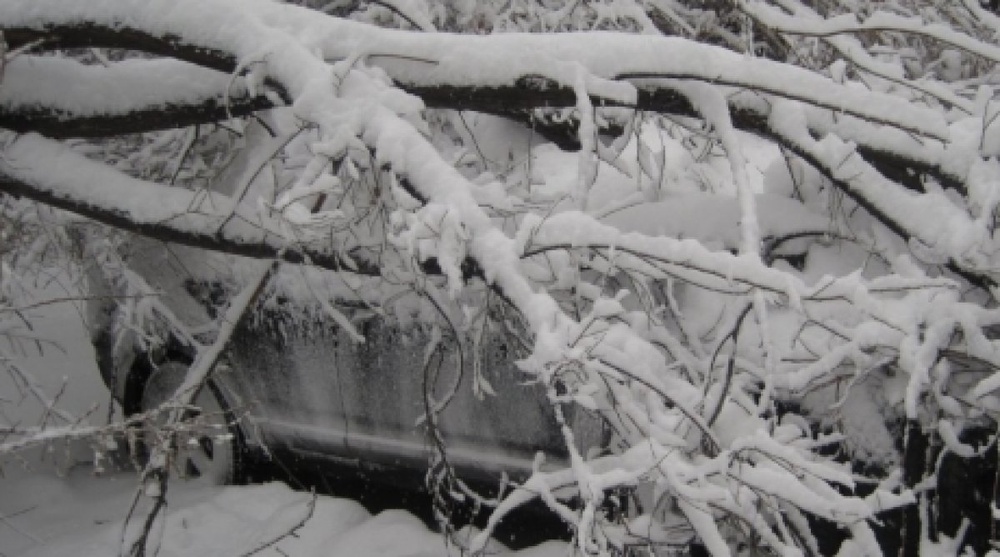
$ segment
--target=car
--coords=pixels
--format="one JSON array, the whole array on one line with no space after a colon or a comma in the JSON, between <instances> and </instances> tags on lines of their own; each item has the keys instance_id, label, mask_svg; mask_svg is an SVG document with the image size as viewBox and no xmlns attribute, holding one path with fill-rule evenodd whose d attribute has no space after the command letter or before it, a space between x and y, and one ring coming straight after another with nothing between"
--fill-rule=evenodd
<instances>
[{"instance_id":1,"label":"car","mask_svg":"<svg viewBox=\"0 0 1000 557\"><path fill-rule=\"evenodd\" d=\"M181 445L174 473L215 483L244 482L249 464L260 461L309 462L314 467L353 471L377 482L419 485L438 449L444 447L447 461L462 481L494 489L503 482L525 480L542 452L552 467L566 462L567 449L544 388L519 371L514 363L521 352L514 335L489 330L472 355L471 342L460 352L454 342L438 342L439 333L412 316L421 307L413 292L400 291L390 308L371 308L357 300L323 300L336 306L337 318L315 308L315 289L297 299L294 281L303 278L303 269L286 266L272 281L275 285L240 322L214 372L195 400L197 432ZM251 262L230 256L133 237L116 272L107 272L111 263L98 257L86 268L92 294L87 312L99 368L104 381L126 416L153 411L174 394L195 355L195 344L231 294L232 269ZM567 410L578 431L578 446L584 450L604 446L609 440L600 420L581 410ZM136 289L160 294L150 300L134 293ZM431 434L430 413L440 437ZM398 317L385 317L391 308Z\"/></svg>"}]
</instances>

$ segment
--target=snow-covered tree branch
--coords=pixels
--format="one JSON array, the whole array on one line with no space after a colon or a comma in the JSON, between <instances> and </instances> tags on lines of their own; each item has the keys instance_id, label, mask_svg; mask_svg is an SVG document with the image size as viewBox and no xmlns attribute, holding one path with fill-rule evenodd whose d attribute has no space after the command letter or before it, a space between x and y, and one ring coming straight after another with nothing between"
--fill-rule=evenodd
<instances>
[{"instance_id":1,"label":"snow-covered tree branch","mask_svg":"<svg viewBox=\"0 0 1000 557\"><path fill-rule=\"evenodd\" d=\"M295 263L263 281L264 294L309 305L307 291L336 322L351 327L326 298L344 298L401 322L400 292L414 292L434 310L418 312L425 326L463 346L463 336L486 330L493 295L512 313L503 318L528 344L518 368L545 389L569 453L565 470L543 467L499 500L488 526L535 497L574 526L580 553L605 554L642 539L654 543L699 541L715 556L731 555L738 544L762 545L780 554L879 554L893 545L930 547L956 533L916 512L937 498L934 482L947 455L978 459L1000 410L996 294L1000 273L997 210L1000 199L1000 130L996 98L997 20L972 0L943 7L917 0L888 3L781 0L702 3L683 0L449 3L392 1L352 7L352 19L270 0L118 0L96 3L55 0L0 0L0 30L6 43L0 80L0 192L44 203L139 235L234 256ZM589 455L563 410L571 407L600 416L612 435ZM623 520L609 502L621 489L644 494ZM880 521L907 525L892 543L875 536ZM820 523L840 529L835 548L810 533ZM237 262L221 282L253 283ZM938 453L916 453L916 438L937 442ZM242 309L213 325L224 332L243 316ZM538 140L561 135L570 153ZM183 335L168 317L167 335ZM471 549L484 549L489 527Z\"/></svg>"}]
</instances>

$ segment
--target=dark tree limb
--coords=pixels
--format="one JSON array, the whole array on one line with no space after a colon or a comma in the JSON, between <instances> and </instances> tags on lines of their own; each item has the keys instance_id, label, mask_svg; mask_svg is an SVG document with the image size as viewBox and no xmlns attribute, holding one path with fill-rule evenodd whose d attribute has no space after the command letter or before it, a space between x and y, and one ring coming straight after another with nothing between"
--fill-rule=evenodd
<instances>
[{"instance_id":1,"label":"dark tree limb","mask_svg":"<svg viewBox=\"0 0 1000 557\"><path fill-rule=\"evenodd\" d=\"M0 126L20 133L35 132L54 138L84 137L93 138L152 131L218 122L233 117L243 117L275 106L268 98L262 97L230 99L228 107L223 99L206 99L201 104L155 107L119 115L76 115L51 108L33 107L16 110L0 107ZM573 125L532 120L530 110L538 108L563 108L575 106L575 97L569 88L542 87L525 80L516 86L508 88L464 87L431 87L399 85L405 91L421 98L427 107L476 111L523 122L532 126L545 138L565 149L579 149L579 142ZM947 173L936 165L859 144L858 152L885 176L914 190L921 191L920 175L927 174L934 177L944 186L964 193L964 186L960 178ZM695 117L697 113L684 96L667 89L643 89L634 108L638 110ZM744 108L733 108L731 112L734 127L759 135L773 138L767 127L767 116ZM603 99L594 98L596 105L617 106Z\"/></svg>"},{"instance_id":2,"label":"dark tree limb","mask_svg":"<svg viewBox=\"0 0 1000 557\"><path fill-rule=\"evenodd\" d=\"M851 184L837 177L834 168L818 158L804 146L772 129L775 140L812 166L831 182L836 188L845 194L890 230L901 238L907 241L916 235L903 224L881 210L857 188ZM960 276L975 286L987 290L998 285L996 279L978 270L967 268L951 258L945 266L950 271ZM872 167L875 172L881 172L880 168L873 163Z\"/></svg>"},{"instance_id":3,"label":"dark tree limb","mask_svg":"<svg viewBox=\"0 0 1000 557\"><path fill-rule=\"evenodd\" d=\"M15 50L21 47L38 43L32 50L37 51L48 51L79 48L115 48L147 53L187 61L197 65L227 73L234 71L237 66L237 58L229 52L188 44L175 35L167 34L156 36L142 30L135 29L123 24L115 27L111 27L85 22L81 22L70 25L49 24L41 28L9 27L0 22L0 30L10 49Z\"/></svg>"},{"instance_id":4,"label":"dark tree limb","mask_svg":"<svg viewBox=\"0 0 1000 557\"><path fill-rule=\"evenodd\" d=\"M379 276L380 270L377 264L369 262L360 251L350 253L354 264L346 265L335 249L320 249L306 245L286 246L282 239L271 233L261 230L257 237L228 233L224 230L216 232L198 231L188 227L178 226L171 220L152 223L137 222L130 214L118 207L89 203L84 197L76 198L68 197L0 173L0 193L27 198L60 209L68 211L104 224L159 240L258 259L277 259L291 263L309 263L319 267L337 271L348 270L360 274Z\"/></svg>"},{"instance_id":5,"label":"dark tree limb","mask_svg":"<svg viewBox=\"0 0 1000 557\"><path fill-rule=\"evenodd\" d=\"M0 28L13 49L38 40L44 49L92 46L127 48L175 58L216 70L230 72L236 69L238 62L233 55L217 50L186 44L177 37L167 34L158 36L123 25L112 28L89 23L48 26L42 29L4 28L0 22ZM570 107L576 105L576 94L572 89L540 77L525 76L508 86L483 87L396 82L402 89L421 98L427 106L476 111L504 116L523 116L528 110L541 107ZM60 136L55 120L61 118L62 129L91 130L95 135L119 129L133 131L169 124L171 119L187 115L192 123L212 121L221 115L217 100L214 105L185 108L170 116L111 120L104 124L97 117L89 116L75 122L67 115L52 115L48 118L31 117L36 123L28 123L27 115L7 115L18 123L18 130L48 131ZM671 81L687 77L698 80L700 76L686 76L631 73L618 78L639 80L637 102L631 108L662 113L697 116L697 112L685 96L670 88ZM857 152L879 172L910 188L919 188L919 174L928 173L947 186L961 187L961 178L947 175L932 164L914 160L870 146L860 145ZM811 163L827 176L834 174L793 142L770 130L768 109L736 104L730 99L731 118L736 127L772 138ZM859 192L853 191L850 185L833 180L837 186L903 238L913 235L904 226L878 211ZM987 286L995 283L990 277L965 269L953 261L951 268L977 285ZM77 207L76 212L95 213L95 218L120 222L124 218L111 215L96 215L96 208ZM594 106L621 106L620 102L594 96ZM251 113L256 106L265 107L265 101L249 100L243 109ZM150 230L152 234L171 235L165 231Z\"/></svg>"},{"instance_id":6,"label":"dark tree limb","mask_svg":"<svg viewBox=\"0 0 1000 557\"><path fill-rule=\"evenodd\" d=\"M182 219L164 218L140 221L131 213L127 201L131 197L155 198L180 189L125 176L109 167L73 154L46 151L38 154L37 159L53 161L60 156L77 156L81 169L79 177L73 176L73 184L60 184L52 181L60 179L43 171L35 178L30 178L34 173L25 167L38 161L23 161L14 156L6 172L0 163L0 194L22 197L79 215L103 224L162 241L258 259L273 259L296 264L306 263L332 271L346 271L361 275L381 276L381 267L376 257L363 247L346 250L335 244L290 243L273 231L248 225L232 228L226 225L239 216L226 212L203 212L194 207L185 212ZM112 181L117 177L122 181L123 191L111 201L96 202L88 195L88 180ZM466 280L484 275L479 264L471 258L460 263L463 276ZM442 271L436 258L430 258L419 263L423 272L430 275L441 275ZM400 181L401 186L422 201L427 202L406 179ZM43 141L39 146L34 146L28 150L36 151L56 143ZM93 172L88 166L104 168L104 174ZM196 192L190 192L193 200Z\"/></svg>"},{"instance_id":7,"label":"dark tree limb","mask_svg":"<svg viewBox=\"0 0 1000 557\"><path fill-rule=\"evenodd\" d=\"M210 98L196 104L182 105L170 105L150 107L122 114L77 115L49 107L27 107L12 110L8 107L0 106L0 127L20 133L34 132L53 138L97 138L161 130L222 121L236 117L244 117L275 106L266 96L230 98L228 104L224 98Z\"/></svg>"},{"instance_id":8,"label":"dark tree limb","mask_svg":"<svg viewBox=\"0 0 1000 557\"><path fill-rule=\"evenodd\" d=\"M87 47L121 48L174 58L230 74L238 68L238 60L231 53L189 44L170 34L158 36L122 24L114 28L90 23L75 23L71 25L48 25L41 29L6 27L0 21L0 30L12 49L40 41L36 49L45 50ZM396 85L409 93L421 98L427 107L468 110L522 119L524 111L537 108L563 108L577 106L574 89L538 77L524 76L511 86L495 87L456 86L445 83L430 85L397 79ZM962 190L963 178L948 174L935 164L918 160L859 142L858 151L886 176L899 180L909 188L919 189L919 174L929 174L945 186ZM629 74L616 79L642 79L636 104L629 107L638 110L698 117L697 113L685 96L673 90L661 78L682 79L686 76ZM75 133L91 137L107 132L114 133L119 124L123 132L161 130L170 118L157 119L145 114L132 123L121 119L115 124L102 125L95 121L74 123L71 115L63 114L58 116L67 129L80 128ZM767 114L730 103L733 125L745 131L768 136ZM179 110L178 117L190 116L189 124L217 121L220 113L209 108ZM623 106L617 102L594 95L591 100L594 106ZM242 108L251 111L254 106L265 107L265 101L254 99ZM46 132L42 128L8 126L12 129ZM277 84L267 83L286 100L287 96ZM28 118L9 115L6 119L22 121ZM65 132L52 137L65 137L71 134ZM571 138L561 145L571 145ZM138 125L145 120L149 126Z\"/></svg>"}]
</instances>

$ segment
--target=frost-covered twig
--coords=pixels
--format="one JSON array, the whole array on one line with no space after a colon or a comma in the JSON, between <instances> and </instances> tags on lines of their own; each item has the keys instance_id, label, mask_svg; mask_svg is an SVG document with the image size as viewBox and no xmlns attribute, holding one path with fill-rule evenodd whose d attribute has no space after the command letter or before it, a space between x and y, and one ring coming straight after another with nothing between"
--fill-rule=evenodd
<instances>
[{"instance_id":1,"label":"frost-covered twig","mask_svg":"<svg viewBox=\"0 0 1000 557\"><path fill-rule=\"evenodd\" d=\"M1000 48L978 40L974 37L939 24L927 24L919 17L907 18L884 11L878 11L860 21L854 14L847 14L829 19L796 19L776 12L757 9L753 11L771 28L786 34L820 37L826 37L843 34L855 34L867 31L885 31L912 34L933 39L995 62L1000 62ZM761 0L740 0L746 9L754 9L754 4L758 4Z\"/></svg>"}]
</instances>

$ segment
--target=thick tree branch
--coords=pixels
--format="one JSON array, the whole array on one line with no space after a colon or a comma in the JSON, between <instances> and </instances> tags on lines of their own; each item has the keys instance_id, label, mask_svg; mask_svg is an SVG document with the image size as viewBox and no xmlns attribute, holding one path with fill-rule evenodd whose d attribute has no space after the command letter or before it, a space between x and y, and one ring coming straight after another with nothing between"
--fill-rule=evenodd
<instances>
[{"instance_id":1,"label":"thick tree branch","mask_svg":"<svg viewBox=\"0 0 1000 557\"><path fill-rule=\"evenodd\" d=\"M235 235L212 233L174 226L170 221L158 222L136 222L126 213L115 207L89 203L85 200L70 198L12 178L0 173L0 192L37 201L56 208L62 209L113 227L163 241L258 259L278 259L291 263L309 263L319 267L338 271L347 270L340 257L326 250L318 250L307 247L297 247L293 249L284 249L278 245L280 240L264 232L256 240ZM379 268L370 264L357 254L352 254L357 273L375 276L379 276Z\"/></svg>"},{"instance_id":2,"label":"thick tree branch","mask_svg":"<svg viewBox=\"0 0 1000 557\"><path fill-rule=\"evenodd\" d=\"M34 50L53 50L79 48L112 48L130 50L174 58L227 73L232 72L237 66L237 58L232 54L216 49L193 45L170 33L165 33L159 36L125 25L111 26L94 23L80 22L71 24L47 24L37 28L0 24L0 29L9 48L13 50L34 43L38 43Z\"/></svg>"},{"instance_id":3,"label":"thick tree branch","mask_svg":"<svg viewBox=\"0 0 1000 557\"><path fill-rule=\"evenodd\" d=\"M88 65L64 57L21 55L7 62L0 77L0 126L23 133L33 131L52 137L100 137L211 122L248 114L272 107L275 101L281 103L276 94L250 95L247 80L193 64L169 58L144 59L134 58L120 62Z\"/></svg>"},{"instance_id":4,"label":"thick tree branch","mask_svg":"<svg viewBox=\"0 0 1000 557\"><path fill-rule=\"evenodd\" d=\"M759 229L745 226L746 252L739 256L669 232L630 233L583 211L556 207L563 191L590 195L583 186L536 197L530 156L523 190L519 174L484 187L457 168L418 113L422 105L390 84L420 96L426 105L520 115L539 106L577 107L584 122L579 178L588 175L594 130L588 103L702 116L724 136L739 190L746 190L729 122L771 138L805 157L879 219L900 236L919 240L929 261L952 261L992 278L995 258L990 217L996 205L971 186L968 200L931 188L916 195L858 156L855 143L877 154L907 153L917 163L961 174L977 167L986 154L965 137L952 139L956 122L935 108L837 82L811 70L737 54L684 39L608 33L473 36L392 31L331 18L269 0L105 0L97 4L56 0L0 0L0 22L7 21L15 34L51 33L44 49L87 41L52 26L105 26L111 38L132 41L136 48L265 83L269 78L286 90L291 107L274 115L276 138L247 146L274 164L274 181L264 185L234 173L232 183L255 185L272 204L166 186L128 177L39 135L1 135L0 191L27 196L148 235L244 255L312 262L330 269L356 268L344 253L369 244L406 260L428 261L424 271L441 272L452 297L468 294L462 279L476 272L515 308L537 344L518 366L534 380L550 387L553 405L574 402L595 410L616 428L615 450L627 454L606 471L570 449L583 516L567 512L584 539L610 522L593 514L608 491L648 481L677 505L716 554L728 553L718 521L742 520L742 538L758 537L778 552L792 552L783 510L794 528L808 512L849 527L853 538L874 547L866 521L885 507L878 498L836 497L835 485L854 487L849 471L820 457L810 426L779 422L775 398L793 380L839 379L852 369L859 378L887 362L875 351L897 350L898 364L912 379L905 395L908 415L929 392L930 367L945 348L977 350L996 358L979 328L1000 319L974 303L963 303L954 280L928 277L902 260L907 248L890 241L885 257L900 267L870 280L860 272L815 283L788 268L768 267L755 252ZM705 387L715 369L704 348L724 334L734 306L712 290L753 299L758 311L745 336L760 338L759 347L741 346L723 393ZM328 195L334 196L320 220L302 218L304 203ZM797 200L783 199L800 207L822 180L810 172ZM753 224L757 211L744 194L738 218ZM108 116L91 96L79 118ZM663 149L690 147L659 128ZM671 276L707 289L707 297L686 287L674 291ZM637 184L628 183L607 192L631 200ZM710 212L682 202L687 222ZM821 233L828 223L805 220L800 232ZM563 273L589 266L605 275L590 285L585 272ZM219 98L219 86L178 106ZM776 480L782 483L781 509L770 510ZM568 252L583 249L602 258L583 262ZM567 448L574 447L570 422L562 420ZM134 104L126 113L178 100ZM705 182L724 192L728 176ZM666 212L643 204L651 221ZM146 48L137 32L164 44ZM308 128L301 144L283 139ZM664 156L660 168L686 165ZM947 157L960 152L968 156L951 164ZM658 174L647 160L643 176ZM577 302L559 295L571 287ZM705 412L720 418L707 428ZM60 99L39 106L55 111ZM507 206L515 218L497 218ZM368 221L386 226L360 230Z\"/></svg>"},{"instance_id":5,"label":"thick tree branch","mask_svg":"<svg viewBox=\"0 0 1000 557\"><path fill-rule=\"evenodd\" d=\"M450 80L446 74L427 79L427 71L414 72L419 67L433 71L439 60L407 60L396 55L372 53L368 62L384 68L400 88L422 99L428 107L470 110L506 116L518 116L528 109L550 107L571 107L576 105L576 93L570 85L537 75L524 75L506 85L491 83L469 83L467 79ZM166 33L158 35L122 24L112 28L98 23L48 24L39 29L13 25L5 26L0 21L0 29L13 49L40 40L42 49L94 46L131 49L175 58L224 72L234 72L239 63L236 56L221 49L189 44L179 37ZM942 171L936 162L907 156L861 138L848 138L858 142L858 150L887 176L900 179L910 188L919 187L917 174L928 173L947 187L961 187L962 178ZM637 101L626 105L639 110L693 116L697 115L687 100L664 83L663 78L701 80L704 76L680 73L665 74L646 71L624 71L610 77L622 80L639 79ZM121 120L103 125L89 116L77 123L72 114L59 114L63 126L74 134L93 136L121 128L124 132L158 129L168 118L158 119L146 114L129 122ZM767 135L767 114L730 102L734 125L743 130ZM210 121L221 114L209 106L175 108L178 118L194 123ZM12 129L37 131L62 137L72 135L69 131L61 133L45 119L35 128L20 124L37 114L7 115L8 121L17 121L18 125L7 124ZM591 91L591 101L596 106L622 106L627 104ZM713 74L712 82L729 83L736 87L750 87L742 78L721 77ZM267 107L264 100L249 100L239 108ZM809 103L815 102L796 93L782 90L780 94ZM481 41L484 37L448 37L447 41ZM421 34L395 32L389 39L406 39ZM359 31L346 26L356 24L335 20L332 25L345 26L344 31ZM837 106L847 110L851 105L845 101ZM509 45L502 43L494 46L501 48ZM488 49L489 45L476 45ZM272 84L285 97L280 88Z\"/></svg>"},{"instance_id":6,"label":"thick tree branch","mask_svg":"<svg viewBox=\"0 0 1000 557\"><path fill-rule=\"evenodd\" d=\"M771 132L776 140L811 165L828 179L840 190L880 222L904 240L916 239L938 248L931 223L922 221L915 223L907 221L920 214L910 214L904 206L895 207L887 204L884 199L885 195L895 195L901 201L910 199L911 193L897 187L873 165L866 166L862 162L858 174L848 177L845 172L820 155L814 142L804 141L778 126L771 126ZM947 268L972 284L987 290L998 285L997 278L991 275L989 270L983 270L959 260L951 253L947 253L948 257ZM973 226L967 218L949 220L950 227ZM871 183L881 183L881 187L875 194L871 188L865 186ZM948 247L940 246L946 253ZM839 164L847 163L847 158ZM861 156L855 152L852 156Z\"/></svg>"},{"instance_id":7,"label":"thick tree branch","mask_svg":"<svg viewBox=\"0 0 1000 557\"><path fill-rule=\"evenodd\" d=\"M375 64L385 60L385 68L404 89L424 100L426 105L475 110L506 115L541 106L575 106L578 91L564 83L542 75L525 75L515 80L512 85L451 83L447 77L427 78L424 71L417 74L399 57L377 55L370 58ZM139 49L156 54L170 56L217 70L231 71L239 65L237 57L221 49L192 45L169 33L156 34L121 25L114 26L89 22L46 26L41 30L14 26L4 31L13 47L40 40L46 48L77 46L110 46ZM696 114L688 99L669 88L671 79L706 80L705 76L691 69L665 73L635 70L616 73L619 79L638 80L637 96L631 102L590 92L595 103L614 106L628 105L639 110L681 114ZM62 130L76 129L98 133L119 127L132 131L169 122L165 115L159 120L139 110L133 119L103 119L89 114L68 126L64 120ZM731 103L734 125L773 137L796 153L801 151L795 143L770 130L766 113ZM868 154L884 175L905 179L918 161L900 161L871 144L858 149L861 155ZM55 135L69 135L67 131L59 133L58 117L37 118L38 114L29 114L35 124L27 123L28 113L12 119L14 129L46 131ZM823 95L803 89L798 93L757 83L757 89L824 107ZM219 117L227 111L207 100L207 106L196 106L178 110L178 118L184 114L192 119ZM906 239L914 232L889 218L887 225ZM50 199L63 207L74 206L81 211L95 213L84 203L72 203L63 199ZM733 86L754 80L749 77L715 77ZM148 230L147 234L170 235L157 224ZM915 170L933 172L934 164L930 162ZM434 66L441 63L432 59L415 62ZM101 215L105 221L122 221L112 215ZM867 200L849 191L863 206ZM247 112L253 110L255 101L250 100L246 107ZM17 189L15 180L7 187L12 191ZM130 223L134 226L150 228L149 224ZM390 38L397 39L407 35L397 33ZM926 124L917 122L914 131ZM901 122L899 113L891 116ZM956 179L943 180L955 185ZM914 187L913 179L905 184ZM876 211L876 216L887 217Z\"/></svg>"},{"instance_id":8,"label":"thick tree branch","mask_svg":"<svg viewBox=\"0 0 1000 557\"><path fill-rule=\"evenodd\" d=\"M11 110L6 107L0 107L0 127L21 133L35 132L53 138L95 138L168 129L221 121L236 117L241 117L274 107L272 102L264 97L243 98L227 100L220 98L210 98L198 103L183 105L166 105L135 110L124 114L113 114L81 116L49 108L26 108Z\"/></svg>"},{"instance_id":9,"label":"thick tree branch","mask_svg":"<svg viewBox=\"0 0 1000 557\"><path fill-rule=\"evenodd\" d=\"M254 215L241 215L236 208L230 209L231 201L221 196L161 185L129 177L103 164L89 160L52 141L31 134L17 139L0 160L0 192L25 197L128 231L165 241L255 258L272 258L294 263L308 263L332 270L347 270L355 268L357 273L377 276L381 273L377 265L367 261L362 252L350 253L354 264L345 266L336 245L292 244ZM230 218L235 210L237 218Z\"/></svg>"},{"instance_id":10,"label":"thick tree branch","mask_svg":"<svg viewBox=\"0 0 1000 557\"><path fill-rule=\"evenodd\" d=\"M266 97L240 98L211 98L192 104L151 107L121 114L83 116L55 107L29 107L11 108L0 106L0 126L20 133L35 132L54 138L85 137L105 137L124 134L153 131L221 121L233 117L241 117L276 106ZM576 105L572 89L540 85L529 80L523 80L513 87L400 86L409 93L421 98L427 107L474 111L517 120L535 127L542 136L565 149L579 149L579 144L574 125L531 120L529 110L539 108L566 108ZM920 174L929 174L946 186L964 192L962 181L933 163L874 147L859 145L857 151L884 175L915 190L921 189ZM648 88L639 90L638 101L634 106L635 110L695 117L697 113L685 97L672 90ZM782 142L767 129L767 115L735 105L731 110L734 127ZM595 96L596 105L615 106L619 104Z\"/></svg>"}]
</instances>

